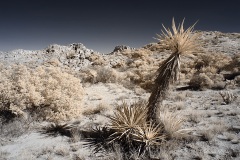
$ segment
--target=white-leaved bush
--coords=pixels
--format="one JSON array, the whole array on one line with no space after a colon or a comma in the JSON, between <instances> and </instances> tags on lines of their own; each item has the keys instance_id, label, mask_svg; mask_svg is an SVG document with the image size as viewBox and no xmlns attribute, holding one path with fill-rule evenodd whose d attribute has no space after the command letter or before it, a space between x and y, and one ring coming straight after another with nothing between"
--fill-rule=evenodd
<instances>
[{"instance_id":1,"label":"white-leaved bush","mask_svg":"<svg viewBox=\"0 0 240 160\"><path fill-rule=\"evenodd\" d=\"M41 66L34 69L27 68L26 66L20 65L15 65L6 67L0 66L0 110L11 110L14 114L20 115L27 111L31 113L36 113L37 116L45 120L54 121L58 121L70 119L80 115L82 110L81 109L81 102L83 95L84 91L81 84L80 79L79 79L68 73L63 71L61 68L52 66L47 67L45 66Z\"/></svg>"}]
</instances>

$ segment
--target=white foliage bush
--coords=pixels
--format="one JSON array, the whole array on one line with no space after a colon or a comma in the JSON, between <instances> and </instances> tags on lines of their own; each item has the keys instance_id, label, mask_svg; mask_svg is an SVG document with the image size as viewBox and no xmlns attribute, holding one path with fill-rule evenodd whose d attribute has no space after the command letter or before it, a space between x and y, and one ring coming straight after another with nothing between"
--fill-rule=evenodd
<instances>
[{"instance_id":1,"label":"white foliage bush","mask_svg":"<svg viewBox=\"0 0 240 160\"><path fill-rule=\"evenodd\" d=\"M72 117L79 116L81 112L81 101L84 92L81 84L79 79L61 70L61 68L51 66L47 67L43 66L38 67L35 69L30 69L25 66L19 65L7 67L0 66L0 110L10 110L17 115L22 114L26 111L29 111L35 113L40 117L46 120L55 121L64 120L68 119Z\"/></svg>"}]
</instances>

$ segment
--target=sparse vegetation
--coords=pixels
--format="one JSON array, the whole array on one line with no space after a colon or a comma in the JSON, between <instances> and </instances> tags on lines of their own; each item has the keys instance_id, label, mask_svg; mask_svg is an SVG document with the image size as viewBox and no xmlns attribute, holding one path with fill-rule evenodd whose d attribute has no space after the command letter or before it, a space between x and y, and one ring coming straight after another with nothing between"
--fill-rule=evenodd
<instances>
[{"instance_id":1,"label":"sparse vegetation","mask_svg":"<svg viewBox=\"0 0 240 160\"><path fill-rule=\"evenodd\" d=\"M192 79L190 80L189 85L192 89L197 90L203 90L209 88L211 88L213 84L213 82L206 74L202 73L198 74L193 75Z\"/></svg>"}]
</instances>

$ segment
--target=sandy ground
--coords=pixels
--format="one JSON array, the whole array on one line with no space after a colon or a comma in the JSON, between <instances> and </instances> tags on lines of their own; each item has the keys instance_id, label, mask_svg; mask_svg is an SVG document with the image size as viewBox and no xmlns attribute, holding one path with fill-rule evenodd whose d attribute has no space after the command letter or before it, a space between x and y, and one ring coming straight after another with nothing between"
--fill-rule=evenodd
<instances>
[{"instance_id":1,"label":"sandy ground","mask_svg":"<svg viewBox=\"0 0 240 160\"><path fill-rule=\"evenodd\" d=\"M229 105L224 105L218 91L207 90L205 91L173 91L164 102L164 107L166 107L170 110L181 113L187 120L184 127L193 129L195 135L199 136L204 133L208 136L209 141L194 141L189 143L185 143L175 147L175 151L171 153L176 155L175 159L192 159L199 156L203 159L230 159L239 159L239 155L236 157L230 155L240 151L240 131L239 127L240 111L240 102L239 97L236 101ZM4 159L14 160L39 159L73 159L77 156L87 159L96 159L96 155L92 155L90 148L84 147L82 141L75 142L67 137L57 136L59 137L48 137L39 133L36 129L32 129L18 138L14 138L0 147L0 156ZM94 124L103 125L107 123L108 121L104 115L111 114L117 103L121 104L123 100L129 103L131 103L140 99L147 99L149 95L148 93L141 93L141 94L125 88L120 85L111 83L107 84L99 83L100 84L87 85L85 88L85 95L83 101L84 108L92 107L93 108L101 104L109 107L103 113L91 116L85 116L80 118L79 126L84 126ZM240 89L231 91L239 95Z\"/></svg>"}]
</instances>

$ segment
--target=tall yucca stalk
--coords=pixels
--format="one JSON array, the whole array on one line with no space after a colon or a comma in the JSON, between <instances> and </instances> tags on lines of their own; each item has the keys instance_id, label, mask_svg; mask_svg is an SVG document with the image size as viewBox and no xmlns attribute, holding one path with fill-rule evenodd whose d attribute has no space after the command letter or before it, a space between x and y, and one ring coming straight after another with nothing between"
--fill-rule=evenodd
<instances>
[{"instance_id":1,"label":"tall yucca stalk","mask_svg":"<svg viewBox=\"0 0 240 160\"><path fill-rule=\"evenodd\" d=\"M177 28L173 18L172 23L172 30L168 29L166 29L163 24L164 31L163 29L161 35L157 35L158 37L157 39L165 46L170 49L172 53L162 64L158 70L157 73L158 74L155 80L155 84L150 97L148 101L148 116L147 120L152 120L157 121L157 118L158 106L163 100L166 96L170 84L176 81L178 76L177 77L180 67L180 55L188 53L190 53L197 48L198 44L197 43L197 39L200 35L196 33L193 33L193 28L195 24L191 26L186 30L185 31L183 27L184 21Z\"/></svg>"}]
</instances>

